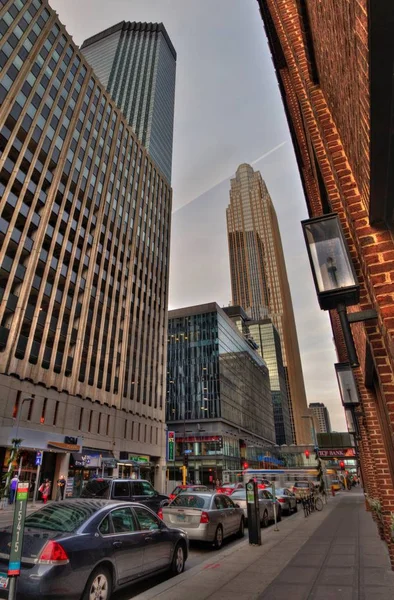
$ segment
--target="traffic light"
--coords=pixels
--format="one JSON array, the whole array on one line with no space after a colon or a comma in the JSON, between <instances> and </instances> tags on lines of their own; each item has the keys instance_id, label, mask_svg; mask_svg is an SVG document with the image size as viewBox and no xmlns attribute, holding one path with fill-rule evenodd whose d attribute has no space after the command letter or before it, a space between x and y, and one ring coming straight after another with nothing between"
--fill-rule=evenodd
<instances>
[{"instance_id":1,"label":"traffic light","mask_svg":"<svg viewBox=\"0 0 394 600\"><path fill-rule=\"evenodd\" d=\"M188 467L189 458L188 454L184 454L183 461L184 466L187 467Z\"/></svg>"},{"instance_id":2,"label":"traffic light","mask_svg":"<svg viewBox=\"0 0 394 600\"><path fill-rule=\"evenodd\" d=\"M306 449L305 454L306 459L309 459L310 455L310 453L308 449L307 451Z\"/></svg>"},{"instance_id":3,"label":"traffic light","mask_svg":"<svg viewBox=\"0 0 394 600\"><path fill-rule=\"evenodd\" d=\"M345 464L344 461L340 461L339 465L341 469L342 470L346 469L345 468Z\"/></svg>"}]
</instances>

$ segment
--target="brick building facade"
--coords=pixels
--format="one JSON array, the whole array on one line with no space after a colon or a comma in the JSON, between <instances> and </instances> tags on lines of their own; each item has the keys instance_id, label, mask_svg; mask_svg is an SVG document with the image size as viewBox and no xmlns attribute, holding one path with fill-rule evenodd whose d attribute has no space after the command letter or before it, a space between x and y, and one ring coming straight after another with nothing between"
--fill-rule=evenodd
<instances>
[{"instance_id":1,"label":"brick building facade","mask_svg":"<svg viewBox=\"0 0 394 600\"><path fill-rule=\"evenodd\" d=\"M369 2L365 0L258 0L291 133L310 217L331 213L338 213L360 284L360 304L349 309L354 312L370 309L377 310L377 319L351 325L360 364L354 371L361 400L358 416L360 460L366 494L381 501L382 516L374 515L382 536L388 544L391 560L394 568L394 551L390 523L394 507L394 245L393 223L394 191L393 131L391 121L393 98L392 84L394 48L394 5L390 2ZM339 362L347 362L347 355L337 315L333 310L330 314Z\"/></svg>"}]
</instances>

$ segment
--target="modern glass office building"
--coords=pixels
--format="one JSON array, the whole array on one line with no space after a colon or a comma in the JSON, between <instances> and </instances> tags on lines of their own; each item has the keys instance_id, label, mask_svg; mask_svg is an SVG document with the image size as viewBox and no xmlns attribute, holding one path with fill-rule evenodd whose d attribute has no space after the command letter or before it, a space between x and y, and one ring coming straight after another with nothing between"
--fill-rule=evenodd
<instances>
[{"instance_id":1,"label":"modern glass office building","mask_svg":"<svg viewBox=\"0 0 394 600\"><path fill-rule=\"evenodd\" d=\"M84 41L81 50L94 70L97 76L120 108L140 140L170 183L171 180L176 66L176 52L163 24L132 22L124 21Z\"/></svg>"},{"instance_id":2,"label":"modern glass office building","mask_svg":"<svg viewBox=\"0 0 394 600\"><path fill-rule=\"evenodd\" d=\"M258 350L266 363L269 370L270 382L274 415L276 439L276 443L280 445L285 444L289 445L293 443L293 440L290 417L289 402L287 391L285 372L283 363L280 339L279 335L274 325L270 319L259 321L252 321L248 323L248 328L253 339L259 346Z\"/></svg>"},{"instance_id":3,"label":"modern glass office building","mask_svg":"<svg viewBox=\"0 0 394 600\"><path fill-rule=\"evenodd\" d=\"M168 261L172 194L168 183L140 143L130 125L71 38L46 0L10 0L0 3L0 102L0 399L0 465L5 463L15 417L19 416L23 444L48 453L50 448L59 454L52 477L67 470L71 452L88 457L88 448L107 452L116 460L122 455L143 456L157 476L163 472L153 466L164 464L165 430L164 422ZM41 447L32 434L39 430Z\"/></svg>"},{"instance_id":4,"label":"modern glass office building","mask_svg":"<svg viewBox=\"0 0 394 600\"><path fill-rule=\"evenodd\" d=\"M209 472L222 480L225 471L240 469L244 460L257 466L262 462L267 450L275 444L275 432L268 369L262 358L257 354L224 311L215 303L169 311L168 340L167 393L167 426L176 432L177 462L180 467L183 452L188 449L193 479L209 482Z\"/></svg>"},{"instance_id":5,"label":"modern glass office building","mask_svg":"<svg viewBox=\"0 0 394 600\"><path fill-rule=\"evenodd\" d=\"M256 320L270 318L278 331L281 343L288 395L290 402L290 417L294 442L299 444L312 442L309 429L302 417L308 413L303 375L293 308L277 216L266 185L259 172L255 172L249 164L241 164L237 170L235 178L231 179L230 203L227 209L227 224L233 305L241 305L251 319Z\"/></svg>"}]
</instances>

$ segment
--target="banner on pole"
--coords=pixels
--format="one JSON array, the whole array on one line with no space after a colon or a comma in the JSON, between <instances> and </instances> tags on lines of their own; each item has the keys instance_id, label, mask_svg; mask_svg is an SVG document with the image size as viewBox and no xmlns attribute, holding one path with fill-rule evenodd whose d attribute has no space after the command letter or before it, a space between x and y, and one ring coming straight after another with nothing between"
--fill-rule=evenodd
<instances>
[{"instance_id":1,"label":"banner on pole","mask_svg":"<svg viewBox=\"0 0 394 600\"><path fill-rule=\"evenodd\" d=\"M29 488L29 484L26 482L18 483L13 523L12 537L8 570L8 576L16 576L20 574L21 561L23 541L24 524L25 520Z\"/></svg>"}]
</instances>

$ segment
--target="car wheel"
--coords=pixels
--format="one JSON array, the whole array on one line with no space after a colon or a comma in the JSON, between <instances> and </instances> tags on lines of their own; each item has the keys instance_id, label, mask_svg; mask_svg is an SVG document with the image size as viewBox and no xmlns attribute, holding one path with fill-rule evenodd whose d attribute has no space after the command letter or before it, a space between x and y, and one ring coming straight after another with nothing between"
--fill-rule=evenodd
<instances>
[{"instance_id":1,"label":"car wheel","mask_svg":"<svg viewBox=\"0 0 394 600\"><path fill-rule=\"evenodd\" d=\"M99 566L93 571L88 580L82 600L110 600L112 592L112 578L108 569L104 566Z\"/></svg>"},{"instance_id":2,"label":"car wheel","mask_svg":"<svg viewBox=\"0 0 394 600\"><path fill-rule=\"evenodd\" d=\"M219 525L216 530L214 542L214 545L215 549L219 549L222 547L223 543L223 530L221 525Z\"/></svg>"},{"instance_id":3,"label":"car wheel","mask_svg":"<svg viewBox=\"0 0 394 600\"><path fill-rule=\"evenodd\" d=\"M268 512L266 511L264 511L263 517L261 521L261 526L265 528L268 527L269 523Z\"/></svg>"},{"instance_id":4,"label":"car wheel","mask_svg":"<svg viewBox=\"0 0 394 600\"><path fill-rule=\"evenodd\" d=\"M245 518L241 517L239 529L237 535L238 538L243 538L244 536L244 532L245 526L244 519Z\"/></svg>"},{"instance_id":5,"label":"car wheel","mask_svg":"<svg viewBox=\"0 0 394 600\"><path fill-rule=\"evenodd\" d=\"M172 574L177 575L181 574L184 570L185 566L185 550L183 544L178 544L175 549L171 565L171 570Z\"/></svg>"}]
</instances>

